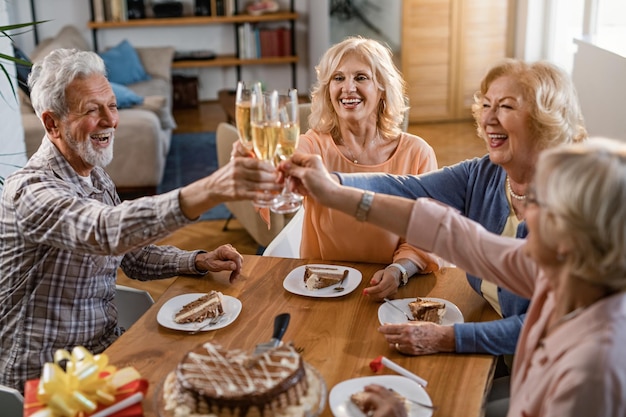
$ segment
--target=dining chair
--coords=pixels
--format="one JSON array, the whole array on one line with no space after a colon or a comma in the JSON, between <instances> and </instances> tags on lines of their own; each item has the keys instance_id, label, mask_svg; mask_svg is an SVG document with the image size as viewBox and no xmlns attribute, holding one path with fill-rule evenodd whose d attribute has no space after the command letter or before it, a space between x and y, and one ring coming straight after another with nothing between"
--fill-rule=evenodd
<instances>
[{"instance_id":1,"label":"dining chair","mask_svg":"<svg viewBox=\"0 0 626 417\"><path fill-rule=\"evenodd\" d=\"M302 235L302 230L304 214L304 207L302 205L286 225L270 243L261 256L271 256L287 258L300 258L300 247Z\"/></svg>"},{"instance_id":2,"label":"dining chair","mask_svg":"<svg viewBox=\"0 0 626 417\"><path fill-rule=\"evenodd\" d=\"M154 303L152 296L147 291L121 285L116 285L116 293L115 302L118 312L118 325L126 330L149 309Z\"/></svg>"},{"instance_id":3,"label":"dining chair","mask_svg":"<svg viewBox=\"0 0 626 417\"><path fill-rule=\"evenodd\" d=\"M4 416L23 416L24 400L23 395L17 390L4 385L0 385L0 414Z\"/></svg>"},{"instance_id":4,"label":"dining chair","mask_svg":"<svg viewBox=\"0 0 626 417\"><path fill-rule=\"evenodd\" d=\"M270 213L270 228L263 219L253 205L251 201L246 200L242 201L231 201L223 203L230 212L232 217L236 218L239 222L256 242L260 247L265 248L271 241L282 229L287 220L287 216L275 213ZM221 167L230 161L233 145L238 139L238 133L236 127L231 124L222 122L218 125L216 133L216 146L218 157L218 166ZM231 217L224 224L223 231L227 231Z\"/></svg>"}]
</instances>

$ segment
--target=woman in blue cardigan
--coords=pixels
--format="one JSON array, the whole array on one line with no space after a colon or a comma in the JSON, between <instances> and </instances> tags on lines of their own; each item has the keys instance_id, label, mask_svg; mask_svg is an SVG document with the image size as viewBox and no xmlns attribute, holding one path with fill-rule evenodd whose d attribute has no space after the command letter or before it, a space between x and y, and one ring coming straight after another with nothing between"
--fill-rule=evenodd
<instances>
[{"instance_id":1,"label":"woman in blue cardigan","mask_svg":"<svg viewBox=\"0 0 626 417\"><path fill-rule=\"evenodd\" d=\"M452 166L417 176L403 176L387 174L336 174L343 185L410 198L431 197L457 209L467 217L478 222L491 232L513 237L525 238L524 210L527 188L531 181L536 161L541 150L563 143L581 141L587 137L575 90L570 78L563 70L547 62L527 63L516 60L505 60L490 69L483 79L472 108L478 134L486 143L488 154L483 157L464 161ZM487 353L497 355L513 354L528 304L527 300L469 274L467 278L473 289L487 300L503 319L490 322L456 324L452 327L426 323L381 326L381 333L401 333L404 342L392 344L403 353L414 355L445 352ZM396 276L396 282L374 282L366 291L374 299L379 300L396 292L401 278Z\"/></svg>"}]
</instances>

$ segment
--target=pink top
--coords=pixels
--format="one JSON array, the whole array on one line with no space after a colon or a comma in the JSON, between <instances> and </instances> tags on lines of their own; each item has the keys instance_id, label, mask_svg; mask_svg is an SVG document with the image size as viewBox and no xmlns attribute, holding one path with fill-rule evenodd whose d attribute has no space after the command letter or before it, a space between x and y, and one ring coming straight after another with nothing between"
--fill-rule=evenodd
<instances>
[{"instance_id":1,"label":"pink top","mask_svg":"<svg viewBox=\"0 0 626 417\"><path fill-rule=\"evenodd\" d=\"M374 225L357 221L354 217L322 206L311 199L306 199L300 254L301 258L379 263L390 263L397 259L408 258L418 265L425 265L424 273L438 269L438 259L432 255L427 254L407 244L398 236ZM396 152L386 161L378 165L366 165L356 164L344 156L338 148L329 134L320 134L313 130L309 130L299 139L298 152L319 154L328 170L342 172L384 172L396 174L417 174L438 169L434 151L424 140L414 135L402 133Z\"/></svg>"},{"instance_id":2,"label":"pink top","mask_svg":"<svg viewBox=\"0 0 626 417\"><path fill-rule=\"evenodd\" d=\"M488 277L495 283L525 297L532 299L517 346L512 377L510 406L508 416L586 416L626 416L626 293L622 292L596 302L571 319L563 322L542 340L541 335L554 308L554 295L548 285L548 280L533 261L523 251L524 240L503 237L489 233L482 226L458 214L455 210L433 200L419 199L415 204L407 232L407 240L419 247L437 253L473 275Z\"/></svg>"}]
</instances>

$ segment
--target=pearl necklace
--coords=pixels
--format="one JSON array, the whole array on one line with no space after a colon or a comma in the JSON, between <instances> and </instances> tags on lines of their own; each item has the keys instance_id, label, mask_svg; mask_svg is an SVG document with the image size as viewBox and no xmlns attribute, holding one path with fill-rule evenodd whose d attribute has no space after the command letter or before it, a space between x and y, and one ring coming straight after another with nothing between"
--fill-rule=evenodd
<instances>
[{"instance_id":1,"label":"pearl necklace","mask_svg":"<svg viewBox=\"0 0 626 417\"><path fill-rule=\"evenodd\" d=\"M526 195L520 195L515 193L512 189L510 183L509 177L507 175L506 179L506 183L507 189L511 197L519 201L523 201L526 200Z\"/></svg>"}]
</instances>

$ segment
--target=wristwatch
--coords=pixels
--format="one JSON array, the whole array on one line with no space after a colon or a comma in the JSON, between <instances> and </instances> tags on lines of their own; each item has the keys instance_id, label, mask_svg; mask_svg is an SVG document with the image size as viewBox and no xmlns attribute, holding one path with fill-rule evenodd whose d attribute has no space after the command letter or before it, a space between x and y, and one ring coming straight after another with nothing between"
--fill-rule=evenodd
<instances>
[{"instance_id":1,"label":"wristwatch","mask_svg":"<svg viewBox=\"0 0 626 417\"><path fill-rule=\"evenodd\" d=\"M388 264L387 268L393 267L397 268L400 272L401 274L399 287L401 287L407 285L409 279L407 270L401 264L397 263L393 263L389 265Z\"/></svg>"}]
</instances>

